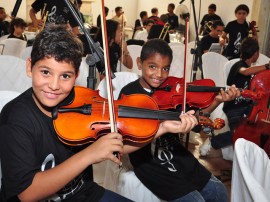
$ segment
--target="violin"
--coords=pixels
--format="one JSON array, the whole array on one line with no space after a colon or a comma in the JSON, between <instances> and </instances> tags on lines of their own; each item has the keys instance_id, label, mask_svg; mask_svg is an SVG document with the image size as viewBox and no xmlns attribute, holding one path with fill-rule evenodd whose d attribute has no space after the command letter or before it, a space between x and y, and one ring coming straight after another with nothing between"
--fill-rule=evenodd
<instances>
[{"instance_id":1,"label":"violin","mask_svg":"<svg viewBox=\"0 0 270 202\"><path fill-rule=\"evenodd\" d=\"M269 137L270 133L270 71L266 70L255 75L251 80L250 89L255 89L258 91L263 91L264 93L261 99L257 100L254 104L251 111L248 116L241 121L239 125L235 128L233 136L233 142L235 142L238 138L242 138L246 139L255 143L259 146L263 148L264 145Z\"/></svg>"},{"instance_id":2,"label":"violin","mask_svg":"<svg viewBox=\"0 0 270 202\"><path fill-rule=\"evenodd\" d=\"M221 88L226 89L225 87L216 87L214 81L210 79L203 79L199 80L196 80L192 82L188 82L186 85L186 104L190 107L194 107L199 109L208 107L212 103L215 98L216 94L220 91ZM156 88L152 96L157 102L160 109L175 109L177 106L182 105L184 93L184 79L175 77L169 77L159 88ZM256 92L251 90L241 89L241 96L255 100L260 99L263 94L263 91Z\"/></svg>"},{"instance_id":3,"label":"violin","mask_svg":"<svg viewBox=\"0 0 270 202\"><path fill-rule=\"evenodd\" d=\"M60 106L54 109L52 115L54 127L59 139L64 143L68 145L75 146L82 145L93 142L101 136L107 134L110 130L111 125L109 119L108 100L100 97L98 91L92 90L84 87L76 86L74 89L74 95L71 102L66 103L64 106ZM162 110L159 110L157 103L152 97L141 94L136 94L132 95L124 95L118 100L114 102L117 129L123 136L123 140L128 142L139 143L147 142L153 138L157 131L162 120L179 120L180 113ZM214 122L208 118L200 115L198 118L199 125L215 130L223 128L225 124L222 119L216 119Z\"/></svg>"}]
</instances>

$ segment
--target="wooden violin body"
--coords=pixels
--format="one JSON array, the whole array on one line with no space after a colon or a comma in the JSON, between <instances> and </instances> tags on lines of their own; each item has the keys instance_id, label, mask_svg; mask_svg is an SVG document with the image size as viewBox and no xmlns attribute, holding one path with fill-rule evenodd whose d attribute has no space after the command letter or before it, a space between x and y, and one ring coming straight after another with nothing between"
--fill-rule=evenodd
<instances>
[{"instance_id":1,"label":"wooden violin body","mask_svg":"<svg viewBox=\"0 0 270 202\"><path fill-rule=\"evenodd\" d=\"M270 71L268 70L259 73L253 77L250 85L250 89L254 91L260 91L264 92L263 96L258 100L254 102L254 105L249 115L244 119L242 121L234 131L233 138L233 143L239 138L244 138L255 143L260 146L263 147L263 146L269 137L270 133Z\"/></svg>"},{"instance_id":2,"label":"wooden violin body","mask_svg":"<svg viewBox=\"0 0 270 202\"><path fill-rule=\"evenodd\" d=\"M74 90L75 94L72 103L54 109L53 114L54 126L59 138L63 143L74 146L82 145L93 142L101 136L110 132L110 128L108 104L107 100L99 96L98 92L84 87L75 87ZM149 96L141 94L135 94L133 95L123 96L118 100L114 102L116 118L116 125L118 132L122 134L124 140L129 142L142 143L147 142L153 138L157 131L162 120L179 120L180 113L162 110L159 110L158 106L154 99ZM215 123L206 117L199 117L198 120L200 125L216 129L222 128L225 124L223 120L216 119Z\"/></svg>"}]
</instances>

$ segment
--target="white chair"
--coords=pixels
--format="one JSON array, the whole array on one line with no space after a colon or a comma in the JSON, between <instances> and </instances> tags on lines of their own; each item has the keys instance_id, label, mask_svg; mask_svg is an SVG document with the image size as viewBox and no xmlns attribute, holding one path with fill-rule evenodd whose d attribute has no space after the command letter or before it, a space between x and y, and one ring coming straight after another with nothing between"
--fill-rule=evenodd
<instances>
[{"instance_id":1,"label":"white chair","mask_svg":"<svg viewBox=\"0 0 270 202\"><path fill-rule=\"evenodd\" d=\"M0 90L8 90L20 92L20 93L25 91L26 90L30 87L32 83L31 78L27 77L26 72L26 62L20 58L18 58L13 56L5 55L0 55L0 73L1 77L0 82Z\"/></svg>"},{"instance_id":2,"label":"white chair","mask_svg":"<svg viewBox=\"0 0 270 202\"><path fill-rule=\"evenodd\" d=\"M181 78L182 76L183 78L184 70L184 44L178 43L179 44L174 44L170 43L169 45L172 50L173 54L173 58L170 69L169 76L173 76Z\"/></svg>"},{"instance_id":3,"label":"white chair","mask_svg":"<svg viewBox=\"0 0 270 202\"><path fill-rule=\"evenodd\" d=\"M156 197L152 192L145 187L135 175L129 162L127 155L124 155L122 159L123 164L123 168L119 169L118 165L110 161L103 162L100 164L96 164L93 166L94 170L94 177L95 181L101 184L106 188L113 191L118 193L132 200L139 202L147 201L148 202L160 202L161 200ZM121 89L127 84L139 78L137 74L130 72L116 72L115 75L116 77L112 80L113 86L113 90L114 98L117 99L119 95ZM104 78L100 83L98 87L99 93L102 97L107 98L106 87L106 82Z\"/></svg>"},{"instance_id":4,"label":"white chair","mask_svg":"<svg viewBox=\"0 0 270 202\"><path fill-rule=\"evenodd\" d=\"M228 63L228 59L222 55L214 52L208 52L202 55L202 66L204 77L204 78L208 78L213 80L215 82L216 86L221 86L221 88L224 84L224 66L227 61Z\"/></svg>"},{"instance_id":5,"label":"white chair","mask_svg":"<svg viewBox=\"0 0 270 202\"><path fill-rule=\"evenodd\" d=\"M11 91L4 91L0 90L0 113L5 104L16 97L20 94L19 92ZM0 163L0 191L1 189L1 180L2 176L1 167L1 160Z\"/></svg>"},{"instance_id":6,"label":"white chair","mask_svg":"<svg viewBox=\"0 0 270 202\"><path fill-rule=\"evenodd\" d=\"M270 58L265 55L261 53L260 52L259 57L254 65L262 65L268 63L269 63L270 59Z\"/></svg>"},{"instance_id":7,"label":"white chair","mask_svg":"<svg viewBox=\"0 0 270 202\"><path fill-rule=\"evenodd\" d=\"M231 202L235 202L270 202L270 161L265 151L255 144L242 138L238 138L235 144L235 151L233 164L232 175Z\"/></svg>"},{"instance_id":8,"label":"white chair","mask_svg":"<svg viewBox=\"0 0 270 202\"><path fill-rule=\"evenodd\" d=\"M80 72L78 78L77 77L75 85L80 86L88 87L87 86L87 79L89 75L89 66L86 62L86 57L84 57L83 56L82 61L80 65ZM95 88L97 87L100 81L100 77L98 72L96 68L96 79L97 79L96 83Z\"/></svg>"},{"instance_id":9,"label":"white chair","mask_svg":"<svg viewBox=\"0 0 270 202\"><path fill-rule=\"evenodd\" d=\"M10 55L15 56L20 58L22 54L23 51L26 47L27 42L23 40L14 38L8 38L2 41L1 40L1 44L3 44L2 56L3 55Z\"/></svg>"},{"instance_id":10,"label":"white chair","mask_svg":"<svg viewBox=\"0 0 270 202\"><path fill-rule=\"evenodd\" d=\"M26 60L31 57L32 46L30 46L26 47L22 52L21 57L23 60Z\"/></svg>"},{"instance_id":11,"label":"white chair","mask_svg":"<svg viewBox=\"0 0 270 202\"><path fill-rule=\"evenodd\" d=\"M227 86L227 79L230 72L231 68L234 64L240 60L240 58L234 58L236 59L229 60L229 61L225 63L224 68L224 86Z\"/></svg>"},{"instance_id":12,"label":"white chair","mask_svg":"<svg viewBox=\"0 0 270 202\"><path fill-rule=\"evenodd\" d=\"M8 38L9 34L5 35L4 35L0 37L0 44L1 42L2 41Z\"/></svg>"},{"instance_id":13,"label":"white chair","mask_svg":"<svg viewBox=\"0 0 270 202\"><path fill-rule=\"evenodd\" d=\"M141 71L138 68L137 63L136 61L139 56L140 58L141 49L142 51L142 46L138 45L128 45L127 47L131 57L132 57L133 63L133 68L131 70L127 69L129 70L127 71L131 71L139 75L141 75Z\"/></svg>"}]
</instances>

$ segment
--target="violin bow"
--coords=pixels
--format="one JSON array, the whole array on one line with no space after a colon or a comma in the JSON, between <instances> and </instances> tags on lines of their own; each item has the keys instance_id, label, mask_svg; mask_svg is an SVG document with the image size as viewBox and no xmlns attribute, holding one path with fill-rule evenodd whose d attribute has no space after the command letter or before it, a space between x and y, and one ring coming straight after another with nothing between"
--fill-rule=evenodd
<instances>
[{"instance_id":1,"label":"violin bow","mask_svg":"<svg viewBox=\"0 0 270 202\"><path fill-rule=\"evenodd\" d=\"M108 49L108 45L107 30L106 22L105 9L104 0L101 0L101 6L102 10L101 17L102 34L103 40L104 53L105 73L106 84L108 99L108 107L109 111L110 119L111 132L117 132L116 119L115 111L113 103L114 103L113 91L111 74L110 61ZM106 104L104 101L104 105Z\"/></svg>"},{"instance_id":2,"label":"violin bow","mask_svg":"<svg viewBox=\"0 0 270 202\"><path fill-rule=\"evenodd\" d=\"M185 20L185 44L184 48L185 46L184 55L184 64L183 81L183 100L182 109L182 113L185 113L186 111L186 86L187 88L186 79L186 73L187 57L187 48L188 42L189 38L188 40L189 23L189 19L188 16Z\"/></svg>"},{"instance_id":3,"label":"violin bow","mask_svg":"<svg viewBox=\"0 0 270 202\"><path fill-rule=\"evenodd\" d=\"M121 35L121 45L120 43L121 49L121 57L120 66L120 70L119 70L121 73L123 61L124 50L123 52L123 42L125 34L124 36L125 33L124 32L125 27L124 24L124 12L122 12L121 17L122 15L121 26L122 30Z\"/></svg>"}]
</instances>

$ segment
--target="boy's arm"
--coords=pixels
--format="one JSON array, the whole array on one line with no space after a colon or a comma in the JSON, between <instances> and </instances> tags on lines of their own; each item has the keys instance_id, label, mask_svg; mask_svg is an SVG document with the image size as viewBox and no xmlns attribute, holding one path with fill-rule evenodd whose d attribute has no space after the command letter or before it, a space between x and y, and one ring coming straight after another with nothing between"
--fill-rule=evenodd
<instances>
[{"instance_id":1,"label":"boy's arm","mask_svg":"<svg viewBox=\"0 0 270 202\"><path fill-rule=\"evenodd\" d=\"M120 61L123 61L123 63L127 68L131 69L133 66L133 62L132 57L131 57L129 52L127 48L127 45L125 41L123 41L122 44L123 55L120 57Z\"/></svg>"},{"instance_id":2,"label":"boy's arm","mask_svg":"<svg viewBox=\"0 0 270 202\"><path fill-rule=\"evenodd\" d=\"M241 95L241 93L239 89L234 86L236 85L232 85L229 89L225 91L222 89L221 89L219 94L215 97L214 101L210 104L210 106L206 108L201 110L204 113L210 113L214 111L219 105L220 103L233 100Z\"/></svg>"},{"instance_id":3,"label":"boy's arm","mask_svg":"<svg viewBox=\"0 0 270 202\"><path fill-rule=\"evenodd\" d=\"M170 120L161 122L159 126L159 128L153 139L155 139L167 133L187 133L191 131L198 123L198 122L195 116L194 115L195 112L192 110L184 114L180 115L179 119L181 120L177 121L172 121ZM141 148L153 140L150 140L149 142L141 144L135 145L124 145L124 152L125 154L133 152Z\"/></svg>"},{"instance_id":4,"label":"boy's arm","mask_svg":"<svg viewBox=\"0 0 270 202\"><path fill-rule=\"evenodd\" d=\"M28 188L18 195L19 199L22 201L39 201L48 197L54 194L66 185L72 180L85 170L89 165L100 162L107 159L113 161L118 164L120 164L120 160L112 154L115 152L123 153L123 149L122 136L117 133L111 133L101 137L95 142L83 150L76 154L71 157L62 163L51 169L41 172L36 173L33 179L32 183Z\"/></svg>"},{"instance_id":5,"label":"boy's arm","mask_svg":"<svg viewBox=\"0 0 270 202\"><path fill-rule=\"evenodd\" d=\"M268 68L269 70L270 60L269 63L263 65L250 67L248 68L240 68L239 73L243 75L248 76L258 73L267 69Z\"/></svg>"}]
</instances>

